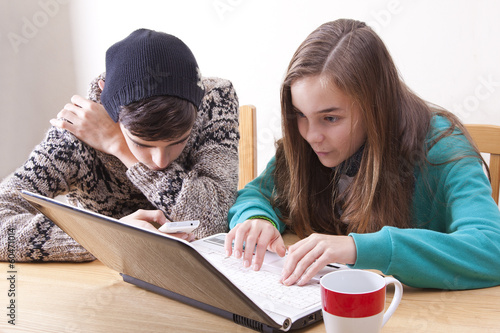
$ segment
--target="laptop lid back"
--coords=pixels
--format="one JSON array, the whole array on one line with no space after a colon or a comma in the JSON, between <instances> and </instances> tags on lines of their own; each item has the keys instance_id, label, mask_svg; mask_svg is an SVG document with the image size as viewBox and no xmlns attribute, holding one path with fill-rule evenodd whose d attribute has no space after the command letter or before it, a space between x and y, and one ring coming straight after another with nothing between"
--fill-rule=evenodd
<instances>
[{"instance_id":1,"label":"laptop lid back","mask_svg":"<svg viewBox=\"0 0 500 333\"><path fill-rule=\"evenodd\" d=\"M173 237L156 233L126 224L118 220L95 213L77 208L43 196L25 191L21 191L21 195L35 207L91 253L105 265L116 271L220 309L254 320L275 328L281 328L281 324L277 323L263 311L205 259L186 241Z\"/></svg>"}]
</instances>

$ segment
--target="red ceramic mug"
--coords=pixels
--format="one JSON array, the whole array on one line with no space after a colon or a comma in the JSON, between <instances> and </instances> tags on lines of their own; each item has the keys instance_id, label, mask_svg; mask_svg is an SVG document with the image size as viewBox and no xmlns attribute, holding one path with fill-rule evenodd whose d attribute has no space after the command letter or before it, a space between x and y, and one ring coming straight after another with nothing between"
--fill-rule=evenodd
<instances>
[{"instance_id":1,"label":"red ceramic mug","mask_svg":"<svg viewBox=\"0 0 500 333\"><path fill-rule=\"evenodd\" d=\"M401 283L393 277L384 277L378 274L368 271L353 269L330 272L320 279L321 289L321 294L323 309L323 316L326 332L331 333L342 333L357 332L372 333L379 332L394 312L398 306L402 297L403 289ZM386 295L386 286L389 284L395 284L395 293L390 305L384 314Z\"/></svg>"}]
</instances>

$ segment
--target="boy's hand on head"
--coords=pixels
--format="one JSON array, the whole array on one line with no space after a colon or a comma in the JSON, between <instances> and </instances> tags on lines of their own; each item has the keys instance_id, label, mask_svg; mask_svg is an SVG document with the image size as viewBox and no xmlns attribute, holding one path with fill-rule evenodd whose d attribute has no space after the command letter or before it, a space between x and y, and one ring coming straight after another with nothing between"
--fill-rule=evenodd
<instances>
[{"instance_id":1,"label":"boy's hand on head","mask_svg":"<svg viewBox=\"0 0 500 333\"><path fill-rule=\"evenodd\" d=\"M125 143L119 124L114 122L110 117L102 105L86 99L75 94L71 99L71 103L66 104L62 110L57 114L57 118L50 121L52 125L69 131L81 140L96 149L109 154L113 152L110 151L112 145L119 145L121 140Z\"/></svg>"},{"instance_id":2,"label":"boy's hand on head","mask_svg":"<svg viewBox=\"0 0 500 333\"><path fill-rule=\"evenodd\" d=\"M119 124L114 122L101 104L89 100L75 94L71 99L71 103L66 104L62 110L57 115L57 119L51 119L50 123L54 126L59 128L68 130L79 139L95 149L117 157L123 161L122 156L133 156L130 151L124 137Z\"/></svg>"},{"instance_id":3,"label":"boy's hand on head","mask_svg":"<svg viewBox=\"0 0 500 333\"><path fill-rule=\"evenodd\" d=\"M248 267L252 266L253 271L261 268L266 250L274 252L283 257L286 251L283 239L278 229L267 220L259 219L251 219L237 225L226 235L225 244L225 248L227 256L233 255L237 258L243 258L243 266ZM243 250L243 243L245 243L245 250ZM234 240L234 250L232 245ZM255 257L253 252L255 248Z\"/></svg>"}]
</instances>

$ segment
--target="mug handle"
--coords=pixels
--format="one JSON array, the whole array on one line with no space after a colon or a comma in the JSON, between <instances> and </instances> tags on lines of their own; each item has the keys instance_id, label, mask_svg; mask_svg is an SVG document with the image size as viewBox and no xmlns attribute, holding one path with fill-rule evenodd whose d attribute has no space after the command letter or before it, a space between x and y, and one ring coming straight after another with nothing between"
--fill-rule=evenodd
<instances>
[{"instance_id":1,"label":"mug handle","mask_svg":"<svg viewBox=\"0 0 500 333\"><path fill-rule=\"evenodd\" d=\"M393 314L401 301L403 290L402 284L396 279L392 277L385 277L386 286L390 284L394 284L395 288L395 292L393 298L389 307L385 313L383 317L382 327L383 327Z\"/></svg>"}]
</instances>

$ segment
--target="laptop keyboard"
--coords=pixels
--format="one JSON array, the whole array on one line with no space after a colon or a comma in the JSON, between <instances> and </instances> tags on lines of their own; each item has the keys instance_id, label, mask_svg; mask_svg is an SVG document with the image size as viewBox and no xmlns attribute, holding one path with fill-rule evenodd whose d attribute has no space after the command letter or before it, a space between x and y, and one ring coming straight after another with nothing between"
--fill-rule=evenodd
<instances>
[{"instance_id":1,"label":"laptop keyboard","mask_svg":"<svg viewBox=\"0 0 500 333\"><path fill-rule=\"evenodd\" d=\"M258 300L266 297L268 302L276 302L286 306L291 306L297 309L305 309L321 302L319 279L314 279L304 286L285 286L280 282L281 278L281 269L268 265L264 264L259 271L254 271L250 268L245 268L241 259L237 259L233 257L227 257L222 253L209 250L210 251L203 251L203 255L211 262L240 289L245 293L251 296L256 296L254 300L259 306L270 309L271 304L258 304L267 301Z\"/></svg>"}]
</instances>

